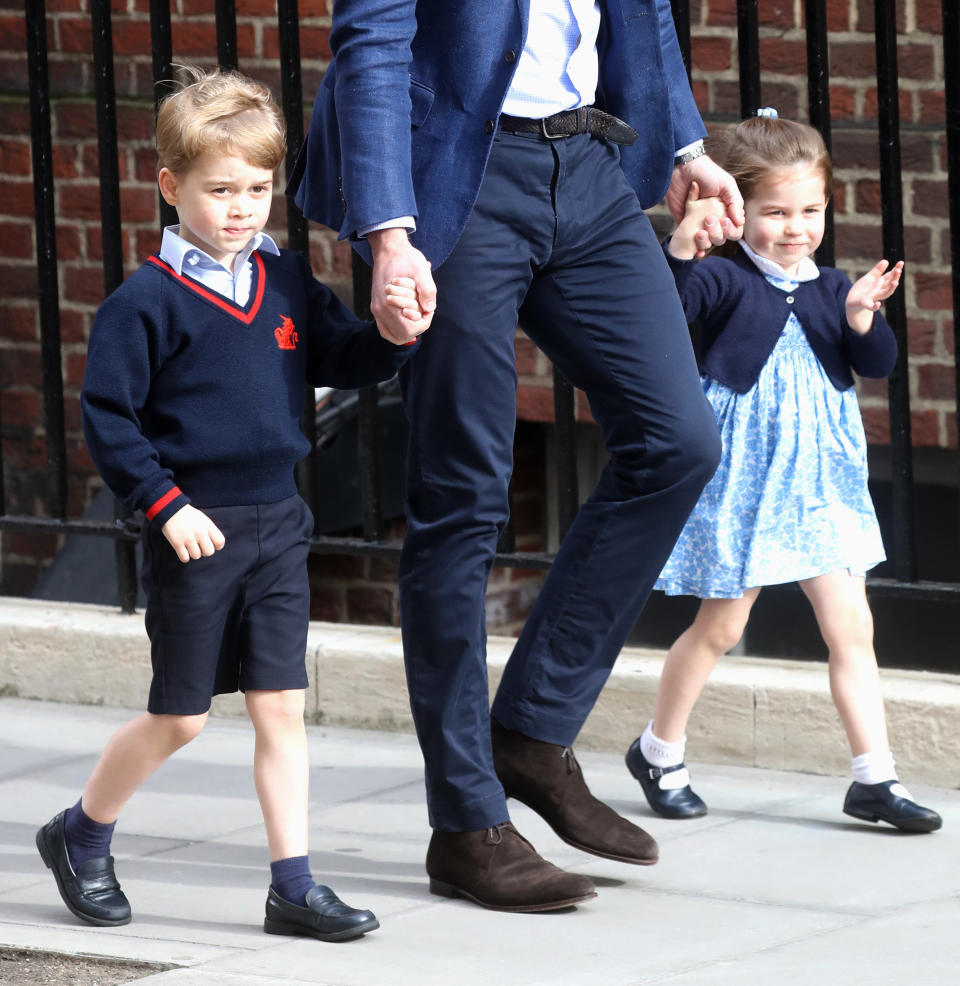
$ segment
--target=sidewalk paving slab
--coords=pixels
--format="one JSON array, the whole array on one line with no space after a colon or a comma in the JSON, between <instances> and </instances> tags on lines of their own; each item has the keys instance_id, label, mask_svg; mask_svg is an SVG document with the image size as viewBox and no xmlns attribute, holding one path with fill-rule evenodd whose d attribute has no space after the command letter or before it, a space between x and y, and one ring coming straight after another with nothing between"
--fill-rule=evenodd
<instances>
[{"instance_id":1,"label":"sidewalk paving slab","mask_svg":"<svg viewBox=\"0 0 960 986\"><path fill-rule=\"evenodd\" d=\"M538 915L501 914L429 894L423 864L428 836L420 752L412 735L322 726L308 727L311 762L311 861L314 873L349 902L374 909L383 927L360 940L337 945L265 935L261 925L268 874L264 836L252 780L252 728L240 719L216 719L138 791L121 817L114 843L118 872L135 911L131 925L107 930L79 924L64 908L32 841L37 827L76 799L108 736L133 713L119 709L0 698L0 945L151 962L168 967L136 982L159 986L608 986L673 983L689 986L811 986L892 986L906 981L953 982L960 967L960 791L910 784L915 795L944 815L943 831L915 837L843 816L844 778L735 766L692 764L696 787L711 808L704 818L676 823L652 816L619 753L578 753L593 792L656 835L662 860L654 867L634 867L588 856L565 845L528 808L510 803L514 822L547 859L593 878L600 896L574 910Z\"/></svg>"}]
</instances>

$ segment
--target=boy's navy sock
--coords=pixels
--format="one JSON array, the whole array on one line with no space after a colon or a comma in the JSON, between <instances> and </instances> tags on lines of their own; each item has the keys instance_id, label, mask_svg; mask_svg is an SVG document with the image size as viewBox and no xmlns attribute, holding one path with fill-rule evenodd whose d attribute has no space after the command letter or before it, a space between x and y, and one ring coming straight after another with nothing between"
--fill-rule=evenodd
<instances>
[{"instance_id":1,"label":"boy's navy sock","mask_svg":"<svg viewBox=\"0 0 960 986\"><path fill-rule=\"evenodd\" d=\"M110 845L116 822L108 824L99 823L91 819L83 812L80 799L76 804L67 810L64 822L65 839L69 858L74 871L85 862L92 859L110 856Z\"/></svg>"},{"instance_id":2,"label":"boy's navy sock","mask_svg":"<svg viewBox=\"0 0 960 986\"><path fill-rule=\"evenodd\" d=\"M308 856L290 857L271 862L271 884L276 893L286 901L301 907L306 905L306 894L315 884L309 867Z\"/></svg>"}]
</instances>

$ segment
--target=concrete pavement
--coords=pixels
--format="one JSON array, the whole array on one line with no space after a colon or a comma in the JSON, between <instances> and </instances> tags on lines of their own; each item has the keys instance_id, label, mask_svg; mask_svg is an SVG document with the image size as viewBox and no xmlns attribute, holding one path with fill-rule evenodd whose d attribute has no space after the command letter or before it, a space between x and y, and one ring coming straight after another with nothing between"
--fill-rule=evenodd
<instances>
[{"instance_id":1,"label":"concrete pavement","mask_svg":"<svg viewBox=\"0 0 960 986\"><path fill-rule=\"evenodd\" d=\"M653 833L661 844L661 863L641 868L596 859L565 846L529 809L512 805L513 820L545 856L562 866L592 876L599 898L570 911L539 915L498 914L429 894L423 868L427 831L419 750L412 735L311 725L311 859L315 876L331 884L346 901L375 910L383 927L362 940L338 945L264 935L261 925L268 875L265 841L251 776L252 730L243 720L219 718L147 783L123 813L114 842L118 873L135 911L131 925L105 930L80 924L65 910L33 844L35 828L75 799L108 736L132 713L119 709L0 698L0 945L150 961L163 970L136 982L160 986L546 986L636 986L640 984L822 986L892 986L907 981L952 982L960 965L960 791L909 784L915 795L944 815L943 831L916 837L849 819L839 811L848 780L776 770L692 763L696 787L712 809L705 818L675 823L651 816L619 753L579 752L593 791Z\"/></svg>"}]
</instances>

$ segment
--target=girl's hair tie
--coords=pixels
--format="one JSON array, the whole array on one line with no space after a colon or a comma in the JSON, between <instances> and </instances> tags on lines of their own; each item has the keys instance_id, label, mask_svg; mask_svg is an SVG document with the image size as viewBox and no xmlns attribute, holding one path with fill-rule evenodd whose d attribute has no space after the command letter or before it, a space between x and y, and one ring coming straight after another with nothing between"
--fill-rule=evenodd
<instances>
[{"instance_id":1,"label":"girl's hair tie","mask_svg":"<svg viewBox=\"0 0 960 986\"><path fill-rule=\"evenodd\" d=\"M778 118L778 111L772 107L765 107L757 110L755 115L758 117L763 117L775 119Z\"/></svg>"}]
</instances>

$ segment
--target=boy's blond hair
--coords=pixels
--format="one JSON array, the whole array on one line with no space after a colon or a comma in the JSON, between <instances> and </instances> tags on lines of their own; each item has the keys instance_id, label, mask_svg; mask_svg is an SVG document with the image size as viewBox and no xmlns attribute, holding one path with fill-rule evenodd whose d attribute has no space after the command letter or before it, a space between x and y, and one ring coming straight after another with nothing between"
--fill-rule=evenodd
<instances>
[{"instance_id":1,"label":"boy's blond hair","mask_svg":"<svg viewBox=\"0 0 960 986\"><path fill-rule=\"evenodd\" d=\"M233 71L206 71L193 67L184 67L178 89L161 103L157 116L156 137L159 169L166 168L175 174L183 174L195 159L210 151L237 153L253 165L275 171L283 160L286 148L285 123L269 90L257 82Z\"/></svg>"}]
</instances>

